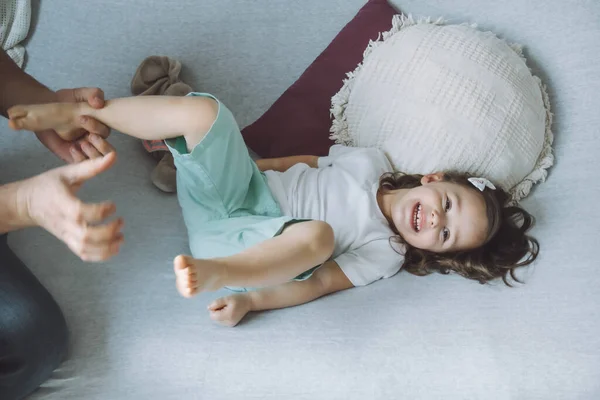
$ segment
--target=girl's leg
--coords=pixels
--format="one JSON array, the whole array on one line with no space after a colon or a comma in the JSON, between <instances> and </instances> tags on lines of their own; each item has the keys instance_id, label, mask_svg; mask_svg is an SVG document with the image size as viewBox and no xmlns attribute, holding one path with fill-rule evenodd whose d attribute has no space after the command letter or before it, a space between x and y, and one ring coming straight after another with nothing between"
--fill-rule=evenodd
<instances>
[{"instance_id":1,"label":"girl's leg","mask_svg":"<svg viewBox=\"0 0 600 400\"><path fill-rule=\"evenodd\" d=\"M334 236L333 231L327 223L320 221L308 221L294 224L286 228L281 235L272 238L232 256L222 258L206 259L195 259L191 257L181 255L175 258L174 265L178 290L185 297L190 297L200 292L217 290L225 286L251 287L271 286L289 281L303 272L328 260L334 250Z\"/></svg>"},{"instance_id":2,"label":"girl's leg","mask_svg":"<svg viewBox=\"0 0 600 400\"><path fill-rule=\"evenodd\" d=\"M167 96L142 96L115 99L107 101L103 109L94 109L86 103L58 103L37 105L17 106L9 109L10 125L13 129L26 129L34 131L53 129L65 140L71 140L76 139L70 136L80 125L80 117L91 117L121 132L138 138L151 140L166 139L184 136L189 152L200 141L209 130L218 113L218 103L210 97L190 96L183 97Z\"/></svg>"}]
</instances>

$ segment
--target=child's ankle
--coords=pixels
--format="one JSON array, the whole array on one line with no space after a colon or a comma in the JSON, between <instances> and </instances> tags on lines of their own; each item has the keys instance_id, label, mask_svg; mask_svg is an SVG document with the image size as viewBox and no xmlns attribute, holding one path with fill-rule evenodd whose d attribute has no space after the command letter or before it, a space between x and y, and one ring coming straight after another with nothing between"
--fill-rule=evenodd
<instances>
[{"instance_id":1,"label":"child's ankle","mask_svg":"<svg viewBox=\"0 0 600 400\"><path fill-rule=\"evenodd\" d=\"M94 118L95 116L95 111L97 111L86 102L76 102L78 103L74 103L74 117L77 118Z\"/></svg>"}]
</instances>

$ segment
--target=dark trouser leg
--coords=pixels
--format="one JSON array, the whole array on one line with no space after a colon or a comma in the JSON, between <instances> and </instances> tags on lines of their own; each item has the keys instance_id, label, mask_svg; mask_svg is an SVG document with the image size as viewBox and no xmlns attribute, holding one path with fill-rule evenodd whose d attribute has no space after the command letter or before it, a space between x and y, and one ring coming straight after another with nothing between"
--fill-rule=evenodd
<instances>
[{"instance_id":1,"label":"dark trouser leg","mask_svg":"<svg viewBox=\"0 0 600 400\"><path fill-rule=\"evenodd\" d=\"M68 334L65 319L58 305L48 292L28 269L7 246L6 235L0 235L0 399L5 400L21 399L32 392L50 376L52 372L61 362L66 352Z\"/></svg>"}]
</instances>

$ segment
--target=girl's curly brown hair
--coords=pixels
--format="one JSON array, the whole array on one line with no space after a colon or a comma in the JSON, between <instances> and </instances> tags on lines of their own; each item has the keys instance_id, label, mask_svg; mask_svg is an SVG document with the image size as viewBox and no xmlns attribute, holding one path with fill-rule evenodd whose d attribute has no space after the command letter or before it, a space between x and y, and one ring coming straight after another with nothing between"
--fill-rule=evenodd
<instances>
[{"instance_id":1,"label":"girl's curly brown hair","mask_svg":"<svg viewBox=\"0 0 600 400\"><path fill-rule=\"evenodd\" d=\"M500 277L506 285L510 286L509 277L516 282L522 283L515 275L515 269L529 265L535 260L539 252L539 244L536 239L526 234L534 222L533 216L523 209L516 206L504 207L509 195L500 188L493 190L486 188L481 192L468 181L469 175L450 172L444 174L444 181L462 185L479 193L485 200L488 223L487 237L482 246L471 250L448 253L435 253L410 246L399 234L394 225L390 222L390 226L396 235L391 240L405 245L403 269L415 275L422 276L436 272L446 274L453 272L469 279L475 280L483 284ZM410 175L398 172L381 175L379 183L379 192L384 193L398 189L408 189L420 186L423 175Z\"/></svg>"}]
</instances>

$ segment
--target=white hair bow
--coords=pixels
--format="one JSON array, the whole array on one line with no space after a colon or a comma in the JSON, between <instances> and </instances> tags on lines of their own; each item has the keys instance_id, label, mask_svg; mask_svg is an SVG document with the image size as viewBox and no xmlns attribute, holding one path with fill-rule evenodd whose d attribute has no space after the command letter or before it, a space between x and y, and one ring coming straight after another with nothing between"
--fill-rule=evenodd
<instances>
[{"instance_id":1,"label":"white hair bow","mask_svg":"<svg viewBox=\"0 0 600 400\"><path fill-rule=\"evenodd\" d=\"M478 189L482 192L484 191L486 187L492 190L495 190L496 188L492 183L492 182L485 178L479 177L472 177L467 180L472 184Z\"/></svg>"}]
</instances>

